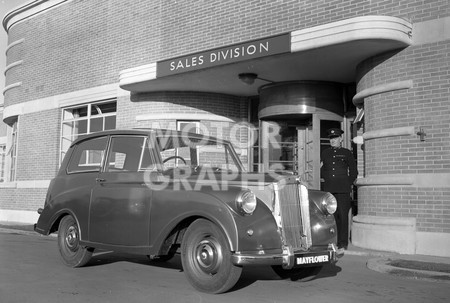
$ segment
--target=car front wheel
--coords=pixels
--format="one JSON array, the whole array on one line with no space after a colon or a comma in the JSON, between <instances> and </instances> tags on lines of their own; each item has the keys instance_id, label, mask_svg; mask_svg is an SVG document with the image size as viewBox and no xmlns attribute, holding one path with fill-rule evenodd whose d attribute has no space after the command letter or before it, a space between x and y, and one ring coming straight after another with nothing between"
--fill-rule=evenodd
<instances>
[{"instance_id":1,"label":"car front wheel","mask_svg":"<svg viewBox=\"0 0 450 303\"><path fill-rule=\"evenodd\" d=\"M67 215L61 219L59 226L58 235L58 246L63 263L68 266L73 267L80 267L85 265L90 259L94 250L91 248L84 247L79 244L80 236L79 228L77 222L71 215Z\"/></svg>"},{"instance_id":2,"label":"car front wheel","mask_svg":"<svg viewBox=\"0 0 450 303\"><path fill-rule=\"evenodd\" d=\"M198 219L190 225L185 234L182 241L181 258L183 269L188 280L193 287L200 291L208 293L222 293L227 291L233 287L239 279L242 271L242 267L235 266L231 261L231 256L230 247L226 237L218 226L207 220L203 219Z\"/></svg>"}]
</instances>

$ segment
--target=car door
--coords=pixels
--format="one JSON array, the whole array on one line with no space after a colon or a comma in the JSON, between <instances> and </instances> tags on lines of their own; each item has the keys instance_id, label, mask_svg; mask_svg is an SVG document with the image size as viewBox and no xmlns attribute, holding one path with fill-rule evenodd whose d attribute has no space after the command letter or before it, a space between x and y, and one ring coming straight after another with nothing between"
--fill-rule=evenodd
<instances>
[{"instance_id":1,"label":"car door","mask_svg":"<svg viewBox=\"0 0 450 303\"><path fill-rule=\"evenodd\" d=\"M144 136L119 135L111 137L106 162L98 177L92 192L90 210L90 216L89 241L113 245L132 246L147 246L149 242L150 211L152 200L152 192L145 182L145 175L148 171L153 169L153 161L148 145L148 138Z\"/></svg>"},{"instance_id":2,"label":"car door","mask_svg":"<svg viewBox=\"0 0 450 303\"><path fill-rule=\"evenodd\" d=\"M102 161L105 155L108 141L108 136L102 136L81 141L70 149L68 156L63 164L64 167L67 161L66 174L59 174L54 180L54 188L58 188L62 189L53 195L52 199L62 202L54 204L60 205L65 209L70 209L73 214L77 219L80 231L80 239L85 240L88 238L89 212L92 189L95 184L102 166Z\"/></svg>"}]
</instances>

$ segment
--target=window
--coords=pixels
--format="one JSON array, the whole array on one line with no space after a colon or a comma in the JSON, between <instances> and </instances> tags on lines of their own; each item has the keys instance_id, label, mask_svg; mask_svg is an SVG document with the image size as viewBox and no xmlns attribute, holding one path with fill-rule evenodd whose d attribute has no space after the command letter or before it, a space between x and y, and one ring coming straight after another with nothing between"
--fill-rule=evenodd
<instances>
[{"instance_id":1,"label":"window","mask_svg":"<svg viewBox=\"0 0 450 303\"><path fill-rule=\"evenodd\" d=\"M101 165L105 150L107 142L107 137L101 137L82 142L75 147L75 150L71 158L67 169L68 173L85 172L93 172L100 171Z\"/></svg>"},{"instance_id":2,"label":"window","mask_svg":"<svg viewBox=\"0 0 450 303\"><path fill-rule=\"evenodd\" d=\"M222 144L222 142L218 142L200 137L181 136L177 137L158 137L157 141L161 151L161 157L163 161L165 169L172 169L176 167L191 167L196 171L202 168L210 168L216 171L226 170L228 171L237 172L241 170L240 163L233 155L231 148L228 144Z\"/></svg>"},{"instance_id":3,"label":"window","mask_svg":"<svg viewBox=\"0 0 450 303\"><path fill-rule=\"evenodd\" d=\"M92 133L105 130L114 129L116 128L116 101L105 101L103 102L95 103L63 109L62 120L61 157L62 160L71 143L81 135Z\"/></svg>"},{"instance_id":4,"label":"window","mask_svg":"<svg viewBox=\"0 0 450 303\"><path fill-rule=\"evenodd\" d=\"M254 172L260 172L261 161L260 156L260 148L259 144L260 140L259 138L260 134L260 128L255 128L253 132L250 133L250 141L255 143L250 147L251 163L251 171Z\"/></svg>"},{"instance_id":5,"label":"window","mask_svg":"<svg viewBox=\"0 0 450 303\"><path fill-rule=\"evenodd\" d=\"M10 130L11 130L10 139L11 145L8 152L7 151L7 156L9 156L10 162L9 181L15 181L16 179L17 155L18 133L18 120L16 119L13 123Z\"/></svg>"},{"instance_id":6,"label":"window","mask_svg":"<svg viewBox=\"0 0 450 303\"><path fill-rule=\"evenodd\" d=\"M250 159L249 160L249 170L253 172L261 172L263 168L261 152L260 146L261 138L260 139L261 133L261 122L258 117L259 105L259 97L250 97L249 100L249 122L254 126L254 131L250 133L250 139L253 144L249 148Z\"/></svg>"},{"instance_id":7,"label":"window","mask_svg":"<svg viewBox=\"0 0 450 303\"><path fill-rule=\"evenodd\" d=\"M106 167L106 171L111 172L135 172L155 169L154 162L152 159L151 154L146 137L134 136L119 136L112 138L111 146L108 158L108 162Z\"/></svg>"},{"instance_id":8,"label":"window","mask_svg":"<svg viewBox=\"0 0 450 303\"><path fill-rule=\"evenodd\" d=\"M6 142L4 140L0 147L0 182L12 182L16 180L17 157L18 135L18 118L16 117L8 121L7 127L7 131Z\"/></svg>"},{"instance_id":9,"label":"window","mask_svg":"<svg viewBox=\"0 0 450 303\"><path fill-rule=\"evenodd\" d=\"M177 130L180 131L181 131L186 134L191 133L199 133L199 121L177 121Z\"/></svg>"},{"instance_id":10,"label":"window","mask_svg":"<svg viewBox=\"0 0 450 303\"><path fill-rule=\"evenodd\" d=\"M6 144L0 144L0 183L3 182L5 182L5 175L6 149Z\"/></svg>"},{"instance_id":11,"label":"window","mask_svg":"<svg viewBox=\"0 0 450 303\"><path fill-rule=\"evenodd\" d=\"M16 180L17 157L18 143L18 117L13 117L8 120L7 125L7 135L0 144L0 182L12 182Z\"/></svg>"},{"instance_id":12,"label":"window","mask_svg":"<svg viewBox=\"0 0 450 303\"><path fill-rule=\"evenodd\" d=\"M176 148L166 152L164 158L167 159L169 155L175 159L171 164L175 166L184 165L190 165L192 156L193 153L197 154L197 150L186 148ZM178 120L177 123L177 130L182 131L185 136L191 133L199 133L200 121ZM179 159L185 159L183 161Z\"/></svg>"},{"instance_id":13,"label":"window","mask_svg":"<svg viewBox=\"0 0 450 303\"><path fill-rule=\"evenodd\" d=\"M18 120L16 119L12 125L11 128L11 146L7 154L8 155L9 155L11 160L10 164L9 177L9 181L15 181L16 179L17 158L17 144L18 138L17 140L18 135L17 128Z\"/></svg>"}]
</instances>

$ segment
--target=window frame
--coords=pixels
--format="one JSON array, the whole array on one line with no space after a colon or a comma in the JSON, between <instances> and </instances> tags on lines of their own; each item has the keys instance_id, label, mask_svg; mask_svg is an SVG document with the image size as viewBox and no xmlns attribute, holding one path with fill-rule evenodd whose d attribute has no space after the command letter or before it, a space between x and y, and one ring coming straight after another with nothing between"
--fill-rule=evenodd
<instances>
[{"instance_id":1,"label":"window frame","mask_svg":"<svg viewBox=\"0 0 450 303\"><path fill-rule=\"evenodd\" d=\"M7 160L6 154L7 156L6 149L6 143L1 143L0 146L0 183L2 183L6 182L7 178L6 175L6 158Z\"/></svg>"},{"instance_id":2,"label":"window frame","mask_svg":"<svg viewBox=\"0 0 450 303\"><path fill-rule=\"evenodd\" d=\"M195 132L191 133L198 134L200 133L200 121L198 120L177 120L176 123L176 130L182 132L182 133L187 135L191 132L185 132L181 127L182 124L191 124L195 125ZM175 148L175 156L180 156L179 151L179 147ZM192 161L191 156L187 157L183 157L187 162L191 162ZM175 166L178 167L179 165L179 159L175 159ZM196 151L196 156L198 160L199 153L198 148Z\"/></svg>"},{"instance_id":3,"label":"window frame","mask_svg":"<svg viewBox=\"0 0 450 303\"><path fill-rule=\"evenodd\" d=\"M110 135L109 141L105 157L104 165L102 171L102 172L107 173L136 173L140 172L141 173L156 170L158 166L155 157L154 153L150 144L151 141L149 137L144 135ZM109 166L110 162L110 158L113 151L114 143L114 139L119 139L121 138L135 138L144 139L140 142L142 143L141 149L139 152L139 159L138 164L136 170L128 170L124 169L123 171L119 170L118 171L114 170L110 170ZM154 163L154 167L152 169L148 169L141 166L144 158L144 154L147 147L150 158L150 160Z\"/></svg>"},{"instance_id":4,"label":"window frame","mask_svg":"<svg viewBox=\"0 0 450 303\"><path fill-rule=\"evenodd\" d=\"M6 137L2 137L0 147L2 150L0 153L0 183L15 182L17 177L17 164L19 144L18 136L19 132L19 116L15 116L10 118L6 124Z\"/></svg>"},{"instance_id":5,"label":"window frame","mask_svg":"<svg viewBox=\"0 0 450 303\"><path fill-rule=\"evenodd\" d=\"M17 117L9 129L10 131L10 148L8 152L7 150L7 157L9 153L10 155L10 159L9 157L10 162L9 169L9 174L8 178L10 182L14 182L16 180L17 174L17 163L18 145L18 141L19 121Z\"/></svg>"},{"instance_id":6,"label":"window frame","mask_svg":"<svg viewBox=\"0 0 450 303\"><path fill-rule=\"evenodd\" d=\"M99 132L97 131L91 131L91 120L98 118L102 118L102 129L99 131L102 131L116 128L117 118L117 99L113 98L89 103L84 103L62 108L61 111L60 137L59 156L59 164L61 165L62 161L68 150L70 146L79 136L86 135L92 133ZM72 125L71 131L69 135L65 134L65 124L81 121L86 121L86 133L75 133ZM93 107L108 103L114 103L115 108L115 112L103 113L92 115ZM65 119L66 112L69 112L78 109L84 108L85 106L87 110L87 115L84 117L73 118ZM105 122L107 117L115 117L114 128L105 128Z\"/></svg>"},{"instance_id":7,"label":"window frame","mask_svg":"<svg viewBox=\"0 0 450 303\"><path fill-rule=\"evenodd\" d=\"M66 174L70 175L73 174L86 173L90 173L94 172L97 173L101 172L105 162L105 156L109 147L109 136L102 136L98 137L92 138L79 142L76 146L73 147L74 149L71 154L69 160L65 169L66 170ZM73 171L71 166L77 155L80 148L80 145L97 140L102 140L100 139L104 139L106 140L104 144L103 151L100 162L98 166L95 166L95 169L78 170L74 169ZM80 166L78 163L76 167ZM81 157L77 158L80 159Z\"/></svg>"}]
</instances>

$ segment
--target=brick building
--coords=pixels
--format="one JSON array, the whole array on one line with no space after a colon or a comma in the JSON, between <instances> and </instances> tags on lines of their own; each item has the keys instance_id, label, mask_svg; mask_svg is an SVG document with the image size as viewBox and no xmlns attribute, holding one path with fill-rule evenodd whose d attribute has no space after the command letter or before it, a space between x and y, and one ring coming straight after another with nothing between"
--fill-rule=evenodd
<instances>
[{"instance_id":1,"label":"brick building","mask_svg":"<svg viewBox=\"0 0 450 303\"><path fill-rule=\"evenodd\" d=\"M320 188L320 150L328 144L325 133L328 127L341 127L345 132L345 146L353 150L358 162L359 174L354 197L358 202L358 214L353 218L352 241L357 246L405 253L450 256L450 76L450 5L447 0L327 1L295 1L291 0L255 1L153 1L33 0L4 15L3 25L8 34L7 61L5 72L4 104L0 108L3 123L0 127L0 220L35 222L37 207L42 207L49 180L53 178L71 141L80 134L113 128L149 127L180 128L187 125L199 131L235 140L240 155L249 170L267 171L281 169L298 173L313 188Z\"/></svg>"}]
</instances>

